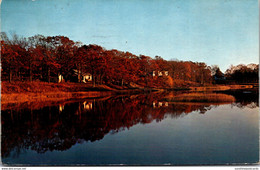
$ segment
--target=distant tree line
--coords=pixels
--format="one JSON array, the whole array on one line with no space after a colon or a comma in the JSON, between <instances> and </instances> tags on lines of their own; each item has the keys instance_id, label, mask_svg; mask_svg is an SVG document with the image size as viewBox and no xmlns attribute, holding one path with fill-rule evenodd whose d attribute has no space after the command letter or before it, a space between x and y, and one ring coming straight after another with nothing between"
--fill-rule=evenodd
<instances>
[{"instance_id":1,"label":"distant tree line","mask_svg":"<svg viewBox=\"0 0 260 170\"><path fill-rule=\"evenodd\" d=\"M243 83L259 83L259 64L250 64L248 65L240 64L236 66L231 65L229 69L226 70L225 75L227 79L227 81L233 82L238 84Z\"/></svg>"},{"instance_id":2,"label":"distant tree line","mask_svg":"<svg viewBox=\"0 0 260 170\"><path fill-rule=\"evenodd\" d=\"M180 61L169 61L165 60L159 56L152 58L148 56L142 55L137 56L129 52L124 52L113 49L109 51L98 45L84 45L79 42L75 42L64 36L49 36L37 35L26 38L18 37L14 33L10 39L5 33L1 33L1 61L2 65L1 76L2 80L11 82L16 80L21 81L40 81L53 82L57 81L58 75L62 75L65 81L75 81L80 83L82 80L82 74L86 73L90 73L93 78L92 82L94 87L97 84L109 84L126 85L134 83L149 87L169 87L173 86L174 82L180 80L193 82L199 84L207 84L215 82L214 76L221 73L216 73L212 76L212 71L213 67L208 66L202 62ZM225 74L228 79L240 82L254 81L258 80L258 72L254 71L243 71L241 78L240 71ZM153 76L153 71L168 71L169 76Z\"/></svg>"},{"instance_id":3,"label":"distant tree line","mask_svg":"<svg viewBox=\"0 0 260 170\"><path fill-rule=\"evenodd\" d=\"M231 65L225 72L226 73L222 73L217 65L215 65L211 66L211 68L213 79L213 83L220 84L237 84L254 83L258 83L259 79L259 64L250 64L246 65L242 64L240 64L236 66Z\"/></svg>"}]
</instances>

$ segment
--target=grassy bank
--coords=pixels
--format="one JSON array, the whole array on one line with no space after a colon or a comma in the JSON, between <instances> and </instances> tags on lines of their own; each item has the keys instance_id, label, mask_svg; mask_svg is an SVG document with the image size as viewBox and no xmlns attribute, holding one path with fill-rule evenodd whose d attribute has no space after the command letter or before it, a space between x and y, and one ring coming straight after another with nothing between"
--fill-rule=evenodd
<instances>
[{"instance_id":1,"label":"grassy bank","mask_svg":"<svg viewBox=\"0 0 260 170\"><path fill-rule=\"evenodd\" d=\"M166 101L173 102L204 102L206 103L211 102L216 103L221 102L234 102L235 100L235 98L233 96L225 94L209 93L203 94L205 93L184 93L186 94L182 94L170 97L171 96L166 97Z\"/></svg>"},{"instance_id":2,"label":"grassy bank","mask_svg":"<svg viewBox=\"0 0 260 170\"><path fill-rule=\"evenodd\" d=\"M102 91L91 91L87 92L56 92L36 93L22 93L6 94L2 94L1 97L1 102L2 104L11 103L30 102L35 102L52 101L65 100L69 99L82 98L92 98L103 97L108 96L113 94L113 92L109 91L106 92Z\"/></svg>"},{"instance_id":3,"label":"grassy bank","mask_svg":"<svg viewBox=\"0 0 260 170\"><path fill-rule=\"evenodd\" d=\"M211 85L213 86L208 86L194 87L190 87L190 91L220 91L235 90L251 89L255 88L252 86L254 85Z\"/></svg>"},{"instance_id":4,"label":"grassy bank","mask_svg":"<svg viewBox=\"0 0 260 170\"><path fill-rule=\"evenodd\" d=\"M35 82L15 82L11 83L7 82L1 82L1 104L11 103L32 102L38 102L53 101L73 99L80 98L95 98L121 94L133 94L150 92L155 91L163 91L166 89L143 88L145 87L135 85L131 85L129 87L112 85L111 86L103 85L96 85L94 88L91 83L87 84L81 83L73 83L69 82L63 83L57 83ZM220 94L217 95L211 92L214 91L222 91L242 89L251 89L254 87L251 85L216 85L214 86L197 87L183 88L178 88L178 90L184 90L192 92L210 91L211 94L203 95L200 93L191 93L180 96L175 96L167 99L171 101L202 102L210 102L231 101L235 100L229 96L224 96ZM177 89L172 89L175 91Z\"/></svg>"},{"instance_id":5,"label":"grassy bank","mask_svg":"<svg viewBox=\"0 0 260 170\"><path fill-rule=\"evenodd\" d=\"M24 93L39 93L58 92L72 92L91 91L113 91L118 90L105 85L97 85L96 87L92 87L92 84L76 83L69 83L71 82L65 83L57 83L37 82L18 82L20 81L10 83L3 81L5 82L1 82L1 93L4 94Z\"/></svg>"},{"instance_id":6,"label":"grassy bank","mask_svg":"<svg viewBox=\"0 0 260 170\"><path fill-rule=\"evenodd\" d=\"M9 103L32 102L38 102L51 101L64 100L76 98L91 98L102 97L118 93L119 89L112 88L108 86L104 85L98 85L94 87L90 84L68 83L57 83L35 82L15 82L11 83L7 82L1 82L1 103L4 104ZM121 90L123 92L125 91Z\"/></svg>"}]
</instances>

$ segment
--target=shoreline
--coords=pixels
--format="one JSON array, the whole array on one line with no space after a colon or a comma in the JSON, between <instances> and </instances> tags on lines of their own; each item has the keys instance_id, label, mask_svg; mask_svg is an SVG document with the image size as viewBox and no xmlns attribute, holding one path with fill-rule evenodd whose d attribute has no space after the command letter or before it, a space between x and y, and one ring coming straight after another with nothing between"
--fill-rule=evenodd
<instances>
[{"instance_id":1,"label":"shoreline","mask_svg":"<svg viewBox=\"0 0 260 170\"><path fill-rule=\"evenodd\" d=\"M113 88L106 85L100 85L93 87L89 84L67 83L56 83L34 82L22 82L14 83L2 82L1 87L1 105L11 104L37 102L52 102L64 100L80 99L85 98L101 98L115 95L126 94L140 94L154 92L180 91L191 92L224 92L232 90L253 90L258 92L257 88L252 85L216 85L208 86L192 87L164 89L146 88L134 88L126 87L119 89Z\"/></svg>"},{"instance_id":2,"label":"shoreline","mask_svg":"<svg viewBox=\"0 0 260 170\"><path fill-rule=\"evenodd\" d=\"M21 103L26 102L37 102L56 101L72 99L91 98L94 98L110 96L116 93L109 91L102 91L104 92L96 91L90 91L88 92L49 92L42 94L44 93L19 93L5 94L1 94L1 104Z\"/></svg>"}]
</instances>

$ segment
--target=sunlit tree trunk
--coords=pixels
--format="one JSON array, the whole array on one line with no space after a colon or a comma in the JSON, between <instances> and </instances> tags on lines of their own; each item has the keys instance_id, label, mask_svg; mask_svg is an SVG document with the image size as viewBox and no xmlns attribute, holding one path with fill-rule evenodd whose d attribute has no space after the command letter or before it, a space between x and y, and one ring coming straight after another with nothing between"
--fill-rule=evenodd
<instances>
[{"instance_id":1,"label":"sunlit tree trunk","mask_svg":"<svg viewBox=\"0 0 260 170\"><path fill-rule=\"evenodd\" d=\"M202 72L201 77L201 84L204 84L204 77Z\"/></svg>"},{"instance_id":2,"label":"sunlit tree trunk","mask_svg":"<svg viewBox=\"0 0 260 170\"><path fill-rule=\"evenodd\" d=\"M12 71L10 66L9 68L9 81L11 84L12 80Z\"/></svg>"},{"instance_id":3,"label":"sunlit tree trunk","mask_svg":"<svg viewBox=\"0 0 260 170\"><path fill-rule=\"evenodd\" d=\"M93 69L91 69L92 79L92 84L94 88L96 85L96 75L94 69L94 67L90 67Z\"/></svg>"},{"instance_id":4,"label":"sunlit tree trunk","mask_svg":"<svg viewBox=\"0 0 260 170\"><path fill-rule=\"evenodd\" d=\"M102 86L103 82L103 74L100 79L100 83Z\"/></svg>"},{"instance_id":5,"label":"sunlit tree trunk","mask_svg":"<svg viewBox=\"0 0 260 170\"><path fill-rule=\"evenodd\" d=\"M42 65L40 77L40 80L43 80L44 70ZM45 80L44 79L44 81L45 81Z\"/></svg>"},{"instance_id":6,"label":"sunlit tree trunk","mask_svg":"<svg viewBox=\"0 0 260 170\"><path fill-rule=\"evenodd\" d=\"M29 69L29 81L32 82L32 64L30 62Z\"/></svg>"},{"instance_id":7,"label":"sunlit tree trunk","mask_svg":"<svg viewBox=\"0 0 260 170\"><path fill-rule=\"evenodd\" d=\"M93 75L93 87L96 87L96 77L93 73L92 77Z\"/></svg>"},{"instance_id":8,"label":"sunlit tree trunk","mask_svg":"<svg viewBox=\"0 0 260 170\"><path fill-rule=\"evenodd\" d=\"M47 72L48 76L47 74L48 82L49 84L50 82L50 67L48 67L48 74Z\"/></svg>"},{"instance_id":9,"label":"sunlit tree trunk","mask_svg":"<svg viewBox=\"0 0 260 170\"><path fill-rule=\"evenodd\" d=\"M81 65L79 63L78 70L78 83L81 83Z\"/></svg>"},{"instance_id":10,"label":"sunlit tree trunk","mask_svg":"<svg viewBox=\"0 0 260 170\"><path fill-rule=\"evenodd\" d=\"M18 79L21 80L21 72L19 67L18 72Z\"/></svg>"}]
</instances>

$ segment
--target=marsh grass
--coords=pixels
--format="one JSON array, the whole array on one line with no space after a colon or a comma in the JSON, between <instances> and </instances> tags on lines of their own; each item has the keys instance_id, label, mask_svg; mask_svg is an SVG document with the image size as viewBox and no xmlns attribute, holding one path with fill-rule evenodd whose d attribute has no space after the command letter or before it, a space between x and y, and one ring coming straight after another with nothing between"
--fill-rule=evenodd
<instances>
[{"instance_id":1,"label":"marsh grass","mask_svg":"<svg viewBox=\"0 0 260 170\"><path fill-rule=\"evenodd\" d=\"M184 93L186 94L182 94L175 96L173 96L165 99L170 102L204 102L202 103L213 102L215 103L220 102L235 102L235 98L233 96L225 94L209 93Z\"/></svg>"},{"instance_id":2,"label":"marsh grass","mask_svg":"<svg viewBox=\"0 0 260 170\"><path fill-rule=\"evenodd\" d=\"M203 91L222 91L231 90L246 89L252 89L253 87L253 85L216 85L214 86L210 86L194 87L190 87L190 90L193 91L198 91L196 92Z\"/></svg>"}]
</instances>

